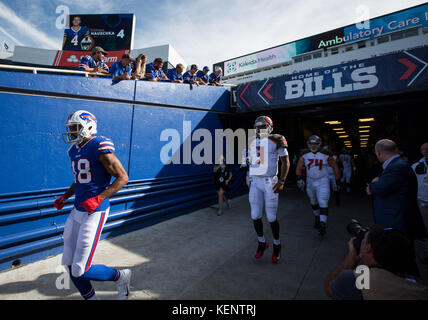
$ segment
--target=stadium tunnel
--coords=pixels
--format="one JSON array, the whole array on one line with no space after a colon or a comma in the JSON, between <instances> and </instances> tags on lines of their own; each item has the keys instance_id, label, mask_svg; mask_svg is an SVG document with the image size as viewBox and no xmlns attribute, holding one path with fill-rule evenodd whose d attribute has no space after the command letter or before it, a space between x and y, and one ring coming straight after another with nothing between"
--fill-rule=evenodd
<instances>
[{"instance_id":1,"label":"stadium tunnel","mask_svg":"<svg viewBox=\"0 0 428 320\"><path fill-rule=\"evenodd\" d=\"M285 105L272 110L268 109L235 114L231 119L230 127L235 130L239 128L253 128L254 120L261 115L270 116L274 123L274 132L284 135L288 141L291 166L289 177L293 182L295 177L295 168L293 161L302 148L306 148L306 140L313 134L321 136L323 145L328 145L331 152L340 153L344 148L353 156L358 171L352 183L356 189L363 191L366 183L379 174L381 167L374 153L374 145L378 140L386 138L391 139L396 142L400 151L412 163L420 158L419 146L427 140L426 127L426 122L428 114L426 106L427 91L420 92L402 93L375 97L317 103L312 103L302 106L289 107Z\"/></svg>"}]
</instances>

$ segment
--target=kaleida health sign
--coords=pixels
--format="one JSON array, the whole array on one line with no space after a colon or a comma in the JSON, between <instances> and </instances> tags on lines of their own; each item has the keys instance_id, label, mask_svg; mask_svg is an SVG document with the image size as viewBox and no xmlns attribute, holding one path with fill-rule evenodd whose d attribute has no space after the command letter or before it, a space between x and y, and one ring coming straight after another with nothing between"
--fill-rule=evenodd
<instances>
[{"instance_id":1,"label":"kaleida health sign","mask_svg":"<svg viewBox=\"0 0 428 320\"><path fill-rule=\"evenodd\" d=\"M224 75L227 76L236 74L287 62L291 62L295 56L300 55L317 50L324 49L337 45L355 42L370 39L393 32L419 27L428 27L428 4L424 4L419 6L400 11L359 23L354 24L322 33L309 37L261 51L233 59L224 62Z\"/></svg>"}]
</instances>

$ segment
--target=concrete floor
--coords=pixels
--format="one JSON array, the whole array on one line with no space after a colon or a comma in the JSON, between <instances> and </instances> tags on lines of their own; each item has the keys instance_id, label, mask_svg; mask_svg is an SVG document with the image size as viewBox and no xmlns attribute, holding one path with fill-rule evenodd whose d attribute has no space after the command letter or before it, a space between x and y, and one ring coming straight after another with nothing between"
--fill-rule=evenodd
<instances>
[{"instance_id":1,"label":"concrete floor","mask_svg":"<svg viewBox=\"0 0 428 320\"><path fill-rule=\"evenodd\" d=\"M347 251L347 243L350 238L344 226L354 217L364 224L372 224L371 212L368 198L363 195L342 195L342 206L336 206L331 202L327 234L322 240L313 228L313 216L305 195L294 189L288 189L280 195L279 217L282 246L282 256L279 265L271 263L272 245L260 260L255 260L253 256L257 247L257 240L249 214L248 194L231 200L232 208L225 210L223 216L217 216L217 209L207 208L130 233L101 241L98 246L93 263L106 265L117 268L131 268L133 272L130 299L231 300L274 299L330 299L324 294L323 283L326 276L341 260ZM68 279L60 265L61 254L44 260L0 273L0 299L81 299L72 283L67 283ZM92 282L100 299L116 299L117 292L114 282ZM272 242L271 230L267 220L263 217L266 240ZM57 289L57 282L69 288Z\"/></svg>"}]
</instances>

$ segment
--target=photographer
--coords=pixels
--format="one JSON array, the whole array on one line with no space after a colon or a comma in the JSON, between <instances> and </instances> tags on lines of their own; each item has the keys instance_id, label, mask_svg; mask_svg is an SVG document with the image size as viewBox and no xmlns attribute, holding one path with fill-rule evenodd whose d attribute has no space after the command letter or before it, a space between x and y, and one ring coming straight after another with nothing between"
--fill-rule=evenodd
<instances>
[{"instance_id":1,"label":"photographer","mask_svg":"<svg viewBox=\"0 0 428 320\"><path fill-rule=\"evenodd\" d=\"M428 300L428 287L416 282L416 277L419 277L419 271L416 264L414 250L410 241L398 230L390 228L385 228L378 225L373 225L368 231L361 226L356 238L352 238L348 244L348 253L338 267L337 267L329 274L325 280L325 290L327 295L337 300L374 300L381 299L392 300L397 299L408 300ZM364 263L369 269L369 288L357 288L357 279L359 275L355 273L355 269L359 263L361 258Z\"/></svg>"}]
</instances>

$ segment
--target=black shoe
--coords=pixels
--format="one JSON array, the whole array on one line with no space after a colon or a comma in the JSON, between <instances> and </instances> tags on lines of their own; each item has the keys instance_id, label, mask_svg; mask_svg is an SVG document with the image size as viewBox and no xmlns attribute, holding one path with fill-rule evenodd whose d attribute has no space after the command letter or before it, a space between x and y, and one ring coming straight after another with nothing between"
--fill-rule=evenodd
<instances>
[{"instance_id":1,"label":"black shoe","mask_svg":"<svg viewBox=\"0 0 428 320\"><path fill-rule=\"evenodd\" d=\"M268 248L268 242L259 242L258 245L257 251L254 257L257 259L260 259L263 255L264 251Z\"/></svg>"},{"instance_id":2,"label":"black shoe","mask_svg":"<svg viewBox=\"0 0 428 320\"><path fill-rule=\"evenodd\" d=\"M280 259L281 245L282 244L277 245L273 244L273 249L272 262L276 264L278 263Z\"/></svg>"},{"instance_id":3,"label":"black shoe","mask_svg":"<svg viewBox=\"0 0 428 320\"><path fill-rule=\"evenodd\" d=\"M335 195L335 201L337 206L341 205L340 204L340 196L339 192L336 192Z\"/></svg>"},{"instance_id":4,"label":"black shoe","mask_svg":"<svg viewBox=\"0 0 428 320\"><path fill-rule=\"evenodd\" d=\"M319 229L320 225L320 216L315 216L315 222L313 226L313 228L318 229Z\"/></svg>"},{"instance_id":5,"label":"black shoe","mask_svg":"<svg viewBox=\"0 0 428 320\"><path fill-rule=\"evenodd\" d=\"M326 233L326 223L322 222L320 222L319 230L318 231L319 235L324 236Z\"/></svg>"}]
</instances>

